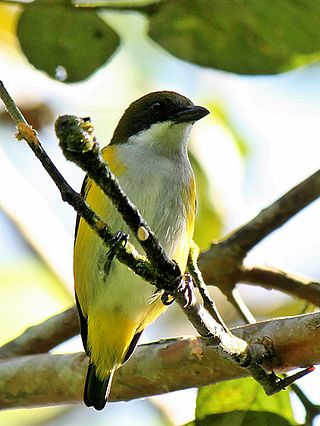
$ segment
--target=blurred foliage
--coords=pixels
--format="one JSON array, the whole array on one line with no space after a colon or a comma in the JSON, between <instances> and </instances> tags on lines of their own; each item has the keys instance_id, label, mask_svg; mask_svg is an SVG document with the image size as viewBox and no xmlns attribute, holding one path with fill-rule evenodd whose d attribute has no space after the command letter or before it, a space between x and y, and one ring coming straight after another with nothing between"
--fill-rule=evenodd
<instances>
[{"instance_id":1,"label":"blurred foliage","mask_svg":"<svg viewBox=\"0 0 320 426\"><path fill-rule=\"evenodd\" d=\"M252 378L246 378L212 385L201 388L198 392L196 412L196 420L195 425L203 426L212 425L229 425L236 426L245 425L282 426L295 424L290 402L288 391L283 391L271 397L267 396L262 388Z\"/></svg>"},{"instance_id":2,"label":"blurred foliage","mask_svg":"<svg viewBox=\"0 0 320 426\"><path fill-rule=\"evenodd\" d=\"M85 10L76 10L71 6L69 1L63 0L36 0L26 6L19 19L17 33L21 47L30 62L37 68L47 72L50 76L66 82L72 82L84 79L105 63L115 51L119 44L119 37L115 31L93 12Z\"/></svg>"},{"instance_id":3,"label":"blurred foliage","mask_svg":"<svg viewBox=\"0 0 320 426\"><path fill-rule=\"evenodd\" d=\"M0 424L8 426L48 426L58 418L62 416L67 410L66 408L62 407L42 407L40 408L27 409L11 410L3 410L0 414Z\"/></svg>"},{"instance_id":4,"label":"blurred foliage","mask_svg":"<svg viewBox=\"0 0 320 426\"><path fill-rule=\"evenodd\" d=\"M47 103L40 103L32 104L32 100L28 105L22 106L20 104L20 110L29 124L33 127L39 131L47 125L51 124L54 120L53 112ZM4 124L12 125L12 119L5 110L0 113L0 123Z\"/></svg>"},{"instance_id":5,"label":"blurred foliage","mask_svg":"<svg viewBox=\"0 0 320 426\"><path fill-rule=\"evenodd\" d=\"M204 169L194 156L190 153L190 160L194 171L197 184L197 212L194 236L195 241L201 249L206 249L212 240L219 237L221 234L223 222L223 218L221 217L221 213L217 210L208 194L209 181Z\"/></svg>"},{"instance_id":6,"label":"blurred foliage","mask_svg":"<svg viewBox=\"0 0 320 426\"><path fill-rule=\"evenodd\" d=\"M214 182L211 182L202 163L198 161L196 157L190 152L190 160L195 174L197 185L197 212L194 239L199 246L201 250L206 250L212 241L221 237L224 226L224 215L223 208L218 208L219 203L210 196L210 186L215 193ZM217 101L212 104L206 100L204 103L209 110L213 112L213 116L214 124L222 128L229 134L236 149L244 160L247 160L250 152L247 142L241 135L230 119L227 113L227 108L221 103Z\"/></svg>"},{"instance_id":7,"label":"blurred foliage","mask_svg":"<svg viewBox=\"0 0 320 426\"><path fill-rule=\"evenodd\" d=\"M256 75L280 73L320 59L320 34L318 30L318 24L320 16L320 3L316 0L307 1L303 0L248 0L244 2L240 0L192 0L164 0L148 8L141 2L141 11L149 17L149 36L170 53L182 59L200 65L235 73ZM119 45L119 38L115 31L96 15L94 8L101 7L101 2L90 2L91 10L73 7L68 0L37 0L25 5L18 24L18 36L22 49L30 62L37 68L46 72L52 77L69 82L78 81L86 78L98 68L108 61ZM139 10L139 3L128 2L128 10ZM116 3L103 2L103 6L117 9ZM121 2L119 10L125 6L126 2Z\"/></svg>"},{"instance_id":8,"label":"blurred foliage","mask_svg":"<svg viewBox=\"0 0 320 426\"><path fill-rule=\"evenodd\" d=\"M16 259L14 264L6 263L0 263L0 286L1 290L0 311L0 324L6 324L6 327L1 327L0 336L0 342L3 344L22 332L27 326L44 320L51 315L63 310L70 306L73 302L72 297L65 288L55 277L42 261L31 256L21 259Z\"/></svg>"},{"instance_id":9,"label":"blurred foliage","mask_svg":"<svg viewBox=\"0 0 320 426\"><path fill-rule=\"evenodd\" d=\"M212 105L206 102L207 108L211 111L213 111L214 121L222 127L232 134L233 140L235 144L238 151L242 158L247 159L250 153L249 146L246 140L242 136L239 131L230 118L227 112L227 107L220 102L216 101Z\"/></svg>"},{"instance_id":10,"label":"blurred foliage","mask_svg":"<svg viewBox=\"0 0 320 426\"><path fill-rule=\"evenodd\" d=\"M274 74L294 68L297 64L298 56L300 64L309 62L316 58L307 56L317 53L316 59L320 58L320 34L318 30L320 15L320 3L316 0L305 1L281 0L248 0L244 1L238 0L177 0L163 2L159 8L158 12L150 17L150 28L149 33L152 38L171 53L180 58L204 66L241 74Z\"/></svg>"},{"instance_id":11,"label":"blurred foliage","mask_svg":"<svg viewBox=\"0 0 320 426\"><path fill-rule=\"evenodd\" d=\"M0 286L1 290L0 307L0 324L5 325L0 328L0 346L20 334L26 328L32 324L36 324L61 311L69 307L73 302L72 297L40 259L30 255L15 260L14 264L8 263L0 263ZM48 407L29 410L25 409L4 411L0 413L0 425L21 426L47 424L48 420L54 418L65 411L65 408L59 407Z\"/></svg>"}]
</instances>

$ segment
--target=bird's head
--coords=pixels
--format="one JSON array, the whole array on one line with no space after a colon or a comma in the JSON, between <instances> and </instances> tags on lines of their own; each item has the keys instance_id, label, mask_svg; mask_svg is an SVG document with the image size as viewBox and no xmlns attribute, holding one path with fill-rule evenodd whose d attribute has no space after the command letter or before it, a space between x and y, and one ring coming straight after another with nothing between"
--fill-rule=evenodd
<instances>
[{"instance_id":1,"label":"bird's head","mask_svg":"<svg viewBox=\"0 0 320 426\"><path fill-rule=\"evenodd\" d=\"M154 145L165 149L165 147L171 149L187 140L187 137L192 124L198 120L209 114L208 110L201 106L196 106L187 98L175 92L169 91L160 91L150 93L138 99L129 106L120 120L114 132L111 142L113 144L136 143L142 145Z\"/></svg>"}]
</instances>

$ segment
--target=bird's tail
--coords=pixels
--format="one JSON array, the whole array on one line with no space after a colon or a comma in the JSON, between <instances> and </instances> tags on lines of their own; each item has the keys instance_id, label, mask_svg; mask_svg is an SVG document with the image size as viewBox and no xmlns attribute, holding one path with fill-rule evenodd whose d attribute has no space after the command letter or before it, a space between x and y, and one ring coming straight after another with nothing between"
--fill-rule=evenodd
<instances>
[{"instance_id":1,"label":"bird's tail","mask_svg":"<svg viewBox=\"0 0 320 426\"><path fill-rule=\"evenodd\" d=\"M114 370L110 371L109 376L103 380L101 380L97 377L96 370L94 364L90 363L88 367L87 375L84 390L84 403L89 407L93 406L97 410L102 410L105 406L107 402L110 391Z\"/></svg>"}]
</instances>

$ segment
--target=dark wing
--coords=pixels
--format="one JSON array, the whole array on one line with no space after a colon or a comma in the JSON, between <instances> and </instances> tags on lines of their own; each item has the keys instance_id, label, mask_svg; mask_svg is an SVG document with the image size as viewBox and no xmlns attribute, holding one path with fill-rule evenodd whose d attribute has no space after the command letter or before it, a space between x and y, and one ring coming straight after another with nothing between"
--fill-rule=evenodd
<instances>
[{"instance_id":1,"label":"dark wing","mask_svg":"<svg viewBox=\"0 0 320 426\"><path fill-rule=\"evenodd\" d=\"M122 365L129 359L133 352L143 331L143 330L135 334L129 346L125 356L122 362Z\"/></svg>"},{"instance_id":2,"label":"dark wing","mask_svg":"<svg viewBox=\"0 0 320 426\"><path fill-rule=\"evenodd\" d=\"M75 292L76 305L78 310L80 322L80 331L83 344L85 350L88 356L89 356L89 352L87 346L88 327L87 322L87 318L83 315L81 307L76 293ZM88 176L86 175L83 181L80 194L84 199L88 189L87 186L88 180ZM75 234L74 243L76 240L81 216L77 214L75 228Z\"/></svg>"},{"instance_id":3,"label":"dark wing","mask_svg":"<svg viewBox=\"0 0 320 426\"><path fill-rule=\"evenodd\" d=\"M88 328L87 319L88 318L83 315L77 296L77 294L75 294L76 304L78 310L80 322L80 332L84 348L88 356L90 355L89 352L87 345Z\"/></svg>"}]
</instances>

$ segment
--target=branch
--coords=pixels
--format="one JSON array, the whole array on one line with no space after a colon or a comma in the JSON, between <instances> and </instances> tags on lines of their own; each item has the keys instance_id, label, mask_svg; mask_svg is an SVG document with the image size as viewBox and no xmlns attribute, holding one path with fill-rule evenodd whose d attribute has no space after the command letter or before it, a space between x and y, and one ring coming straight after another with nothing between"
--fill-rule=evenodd
<instances>
[{"instance_id":1,"label":"branch","mask_svg":"<svg viewBox=\"0 0 320 426\"><path fill-rule=\"evenodd\" d=\"M275 289L283 292L295 297L303 299L317 306L320 306L320 283L287 273L283 271L268 267L256 267L248 268L246 267L241 270L240 281L247 284L258 285L268 290Z\"/></svg>"},{"instance_id":2,"label":"branch","mask_svg":"<svg viewBox=\"0 0 320 426\"><path fill-rule=\"evenodd\" d=\"M244 321L247 324L252 324L256 322L256 321L253 315L245 303L238 289L235 286L228 296L228 301L234 306L237 311L239 315Z\"/></svg>"},{"instance_id":3,"label":"branch","mask_svg":"<svg viewBox=\"0 0 320 426\"><path fill-rule=\"evenodd\" d=\"M55 276L61 286L65 290L67 288L73 295L73 279L69 261L66 259L71 259L66 249L64 258L56 248L62 240L71 252L73 235L65 228L49 206L43 195L41 195L33 185L27 181L17 168L12 163L8 158L4 151L0 148L0 181L7 183L4 185L0 185L0 209L8 218L13 224L19 234L26 244L30 246L35 253L47 266L53 276ZM44 226L40 218L45 218L48 226ZM14 197L9 195L14 194Z\"/></svg>"},{"instance_id":4,"label":"branch","mask_svg":"<svg viewBox=\"0 0 320 426\"><path fill-rule=\"evenodd\" d=\"M226 332L229 331L227 327L219 313L215 303L211 297L203 279L201 272L198 267L197 262L200 253L200 249L195 242L192 242L188 258L187 267L190 274L202 298L204 307L213 318L223 327Z\"/></svg>"},{"instance_id":5,"label":"branch","mask_svg":"<svg viewBox=\"0 0 320 426\"><path fill-rule=\"evenodd\" d=\"M316 200L320 195L320 170L319 170L291 189L284 195L272 204L263 210L254 218L235 232L226 240L219 244L227 246L235 252L239 258L244 258L250 250L260 242L268 235L280 227L309 204Z\"/></svg>"},{"instance_id":6,"label":"branch","mask_svg":"<svg viewBox=\"0 0 320 426\"><path fill-rule=\"evenodd\" d=\"M293 188L272 204L264 209L255 217L236 231L228 238L220 242L213 242L210 249L200 255L198 264L202 272L207 285L216 285L232 302L232 292L237 282L242 281L244 274L248 279L248 274L244 273L243 261L248 252L265 237L280 227L297 213L320 196L320 170L315 173ZM306 287L301 286L300 290L294 290L302 295ZM314 296L317 291L314 285L313 288ZM296 287L300 286L297 279ZM276 284L275 278L272 283ZM319 295L315 299L319 300Z\"/></svg>"},{"instance_id":7,"label":"branch","mask_svg":"<svg viewBox=\"0 0 320 426\"><path fill-rule=\"evenodd\" d=\"M199 337L170 339L139 346L130 360L116 372L110 397L110 401L126 401L193 387L198 387L217 382L248 376L247 370L220 356L216 350L209 346ZM45 354L21 357L0 362L0 408L10 408L41 406L56 404L80 403L87 364L87 359L83 352L77 354L57 355ZM236 328L231 331L241 338L245 338L252 342L268 337L273 341L274 355L265 366L268 369L283 372L307 365L320 363L318 344L320 337L320 313L276 319Z\"/></svg>"},{"instance_id":8,"label":"branch","mask_svg":"<svg viewBox=\"0 0 320 426\"><path fill-rule=\"evenodd\" d=\"M181 281L181 273L177 264L168 257L161 245L138 210L121 189L117 180L102 157L99 145L93 134L93 127L89 118L83 119L69 115L59 116L56 121L55 126L55 131L58 138L60 146L66 158L81 167L87 174L102 190L105 194L112 202L144 250L154 269L159 276L157 287L169 290L177 286L176 281ZM165 282L166 275L168 275L168 280ZM151 282L155 281L154 277Z\"/></svg>"},{"instance_id":9,"label":"branch","mask_svg":"<svg viewBox=\"0 0 320 426\"><path fill-rule=\"evenodd\" d=\"M61 313L56 315L41 323L27 328L20 336L4 345L0 349L0 359L11 358L17 356L42 353L47 352L61 343L78 334L80 329L78 315L75 306Z\"/></svg>"},{"instance_id":10,"label":"branch","mask_svg":"<svg viewBox=\"0 0 320 426\"><path fill-rule=\"evenodd\" d=\"M60 192L62 199L72 206L77 213L84 218L91 227L102 239L108 248L114 243L114 235L108 225L101 220L100 217L93 212L84 200L82 196L73 190L52 162L43 148L39 139L35 131L28 124L13 100L5 88L0 80L0 96L6 106L7 110L17 127L18 130L17 139L25 139L28 144L56 185ZM118 259L146 280L151 282L154 278L154 274L152 269L146 259L138 253L132 244L128 243L121 250L117 250Z\"/></svg>"}]
</instances>

